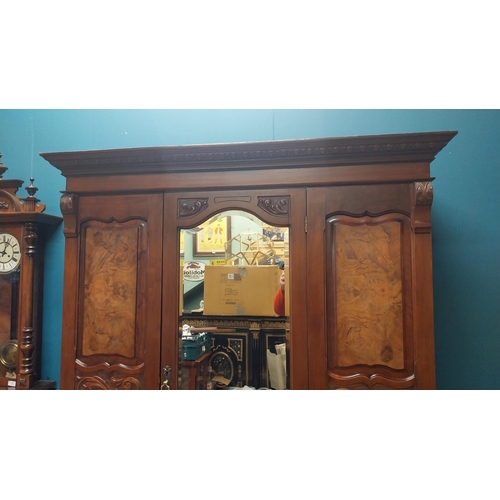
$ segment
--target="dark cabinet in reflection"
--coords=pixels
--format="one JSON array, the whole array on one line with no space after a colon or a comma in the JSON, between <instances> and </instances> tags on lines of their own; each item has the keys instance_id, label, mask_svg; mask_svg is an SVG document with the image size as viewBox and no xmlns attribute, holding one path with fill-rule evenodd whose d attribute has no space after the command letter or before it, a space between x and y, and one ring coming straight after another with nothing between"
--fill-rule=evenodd
<instances>
[{"instance_id":1,"label":"dark cabinet in reflection","mask_svg":"<svg viewBox=\"0 0 500 500\"><path fill-rule=\"evenodd\" d=\"M186 315L181 317L179 326L188 325L197 328L218 328L212 335L212 344L209 358L209 362L212 376L219 376L226 380L214 383L215 388L222 389L226 387L240 387L249 386L257 389L265 387L270 388L270 383L267 362L267 348L274 352L276 344L286 343L289 329L289 323L286 318L266 317L252 317L236 316L228 318L227 316L194 316ZM183 386L187 386L184 381Z\"/></svg>"},{"instance_id":2,"label":"dark cabinet in reflection","mask_svg":"<svg viewBox=\"0 0 500 500\"><path fill-rule=\"evenodd\" d=\"M214 388L215 382L212 381L212 370L210 364L211 350L202 354L197 358L193 360L182 360L180 366L178 387L183 390L209 390Z\"/></svg>"}]
</instances>

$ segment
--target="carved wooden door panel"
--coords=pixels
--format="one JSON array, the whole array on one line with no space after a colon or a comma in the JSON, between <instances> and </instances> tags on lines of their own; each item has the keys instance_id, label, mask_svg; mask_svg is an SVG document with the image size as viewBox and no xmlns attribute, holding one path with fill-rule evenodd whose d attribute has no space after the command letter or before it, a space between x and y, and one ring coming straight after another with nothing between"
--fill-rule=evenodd
<instances>
[{"instance_id":1,"label":"carved wooden door panel","mask_svg":"<svg viewBox=\"0 0 500 500\"><path fill-rule=\"evenodd\" d=\"M278 189L241 190L201 191L165 194L164 207L164 264L162 347L162 364L172 367L171 380L174 389L177 381L179 301L178 285L171 286L179 283L179 228L193 228L218 213L232 210L247 211L273 226L290 226L290 260L288 289L290 294L290 387L294 389L307 389L308 383L307 358L307 313L304 292L306 277L305 254L306 249L305 222L305 189Z\"/></svg>"},{"instance_id":2,"label":"carved wooden door panel","mask_svg":"<svg viewBox=\"0 0 500 500\"><path fill-rule=\"evenodd\" d=\"M78 215L73 228L66 226L66 263L78 263L75 269L65 268L65 308L73 310L65 312L65 322L77 324L64 324L61 389L157 389L159 385L161 290L162 194L118 196L64 197L61 206L68 223L72 209ZM79 212L73 209L79 204Z\"/></svg>"},{"instance_id":3,"label":"carved wooden door panel","mask_svg":"<svg viewBox=\"0 0 500 500\"><path fill-rule=\"evenodd\" d=\"M308 284L310 389L406 389L415 388L412 246L413 232L411 223L413 183L372 186L342 186L308 189Z\"/></svg>"}]
</instances>

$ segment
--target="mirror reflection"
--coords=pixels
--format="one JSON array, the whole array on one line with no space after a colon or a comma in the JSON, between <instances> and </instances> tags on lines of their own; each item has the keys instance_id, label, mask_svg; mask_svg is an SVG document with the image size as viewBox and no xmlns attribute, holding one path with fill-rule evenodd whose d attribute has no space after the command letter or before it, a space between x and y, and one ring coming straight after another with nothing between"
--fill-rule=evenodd
<instances>
[{"instance_id":1,"label":"mirror reflection","mask_svg":"<svg viewBox=\"0 0 500 500\"><path fill-rule=\"evenodd\" d=\"M289 266L289 228L271 225L246 212L232 210L216 214L195 228L180 229L179 334L179 373L178 388L185 389L245 390L284 389L289 388L288 373L289 300L286 291Z\"/></svg>"},{"instance_id":2,"label":"mirror reflection","mask_svg":"<svg viewBox=\"0 0 500 500\"><path fill-rule=\"evenodd\" d=\"M0 373L0 377L15 380L16 376L15 371L17 367L18 343L17 339L19 308L19 292L20 266L17 266L14 270L0 271ZM7 251L4 244L0 250L6 255Z\"/></svg>"}]
</instances>

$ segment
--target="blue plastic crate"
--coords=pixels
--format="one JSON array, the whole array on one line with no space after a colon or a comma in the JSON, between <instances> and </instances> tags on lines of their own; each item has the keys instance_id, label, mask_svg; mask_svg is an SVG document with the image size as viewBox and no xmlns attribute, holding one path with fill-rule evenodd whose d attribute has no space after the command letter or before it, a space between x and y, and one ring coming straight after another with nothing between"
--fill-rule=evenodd
<instances>
[{"instance_id":1,"label":"blue plastic crate","mask_svg":"<svg viewBox=\"0 0 500 500\"><path fill-rule=\"evenodd\" d=\"M193 334L190 336L182 336L182 360L195 360L197 359L211 349L211 343L212 337L211 333L207 332L203 332L198 334Z\"/></svg>"}]
</instances>

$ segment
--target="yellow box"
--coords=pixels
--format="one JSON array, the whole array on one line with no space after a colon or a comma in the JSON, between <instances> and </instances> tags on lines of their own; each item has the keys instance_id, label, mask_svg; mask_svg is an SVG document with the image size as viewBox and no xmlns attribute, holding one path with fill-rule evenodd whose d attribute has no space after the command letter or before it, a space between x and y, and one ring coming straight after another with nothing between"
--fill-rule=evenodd
<instances>
[{"instance_id":1,"label":"yellow box","mask_svg":"<svg viewBox=\"0 0 500 500\"><path fill-rule=\"evenodd\" d=\"M275 265L268 266L206 266L205 271L204 296L204 315L258 316L276 316L274 309L274 297L279 286L279 278L282 271Z\"/></svg>"}]
</instances>

